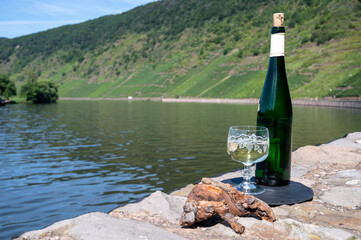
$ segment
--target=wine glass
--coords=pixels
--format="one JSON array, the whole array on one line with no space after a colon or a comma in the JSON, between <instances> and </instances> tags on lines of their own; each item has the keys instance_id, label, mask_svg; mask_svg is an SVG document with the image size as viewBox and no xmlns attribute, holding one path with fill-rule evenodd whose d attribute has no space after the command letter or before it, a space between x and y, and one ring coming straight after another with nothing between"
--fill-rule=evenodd
<instances>
[{"instance_id":1,"label":"wine glass","mask_svg":"<svg viewBox=\"0 0 361 240\"><path fill-rule=\"evenodd\" d=\"M239 191L241 191L247 194L254 195L263 193L265 190L261 187L252 183L251 181L252 173L251 166L259 162L263 161L267 158L269 151L269 133L267 127L251 126L231 126L229 130L227 144L227 152L230 156L232 160L242 163L245 166L242 172L243 176L243 181L235 188Z\"/></svg>"}]
</instances>

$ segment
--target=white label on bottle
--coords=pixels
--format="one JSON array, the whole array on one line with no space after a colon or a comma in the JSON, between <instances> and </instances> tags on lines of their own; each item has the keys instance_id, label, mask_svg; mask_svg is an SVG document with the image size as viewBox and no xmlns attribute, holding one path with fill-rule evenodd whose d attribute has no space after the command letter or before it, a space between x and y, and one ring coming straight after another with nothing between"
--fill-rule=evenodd
<instances>
[{"instance_id":1,"label":"white label on bottle","mask_svg":"<svg viewBox=\"0 0 361 240\"><path fill-rule=\"evenodd\" d=\"M277 33L275 34L271 34L271 44L270 53L270 57L280 56L284 56L285 37L285 33Z\"/></svg>"}]
</instances>

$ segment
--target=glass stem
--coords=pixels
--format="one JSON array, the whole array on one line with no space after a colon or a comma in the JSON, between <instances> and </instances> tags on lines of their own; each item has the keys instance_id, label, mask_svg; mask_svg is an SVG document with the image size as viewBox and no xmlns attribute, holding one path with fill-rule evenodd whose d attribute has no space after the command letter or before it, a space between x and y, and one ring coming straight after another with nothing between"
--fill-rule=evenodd
<instances>
[{"instance_id":1,"label":"glass stem","mask_svg":"<svg viewBox=\"0 0 361 240\"><path fill-rule=\"evenodd\" d=\"M250 189L251 187L251 182L252 174L251 165L245 165L243 171L243 177L244 179L243 184L243 188L246 189Z\"/></svg>"}]
</instances>

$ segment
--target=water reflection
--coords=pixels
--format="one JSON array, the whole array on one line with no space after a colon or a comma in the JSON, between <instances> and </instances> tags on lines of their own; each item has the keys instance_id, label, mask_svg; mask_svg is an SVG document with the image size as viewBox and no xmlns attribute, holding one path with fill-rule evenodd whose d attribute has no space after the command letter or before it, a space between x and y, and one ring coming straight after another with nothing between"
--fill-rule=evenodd
<instances>
[{"instance_id":1,"label":"water reflection","mask_svg":"<svg viewBox=\"0 0 361 240\"><path fill-rule=\"evenodd\" d=\"M237 163L228 159L225 150L225 143L229 126L243 124L255 124L257 105L236 105L136 102L98 101L79 102L75 101L65 101L57 104L47 105L15 105L0 108L0 239L5 239L23 232L43 227L57 221L92 211L102 211L106 212L119 205L131 202L148 195L153 191L160 190L167 192L198 180L202 177L215 175L240 167ZM359 110L326 108L294 107L294 149L301 145L323 143L342 136L348 132L359 131L361 114Z\"/></svg>"}]
</instances>

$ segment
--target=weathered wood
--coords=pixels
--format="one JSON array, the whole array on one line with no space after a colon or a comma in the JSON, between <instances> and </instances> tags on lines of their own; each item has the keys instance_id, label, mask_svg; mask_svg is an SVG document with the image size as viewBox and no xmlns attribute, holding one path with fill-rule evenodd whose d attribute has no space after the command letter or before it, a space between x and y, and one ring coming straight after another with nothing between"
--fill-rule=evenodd
<instances>
[{"instance_id":1,"label":"weathered wood","mask_svg":"<svg viewBox=\"0 0 361 240\"><path fill-rule=\"evenodd\" d=\"M238 233L243 233L245 228L243 225L237 222L237 216L242 216L251 214L259 216L261 218L270 222L274 222L276 218L271 208L264 202L251 195L247 195L242 192L237 191L236 189L229 184L221 183L223 182L214 181L208 178L203 178L201 183L195 186L190 193L184 206L184 211L180 221L181 226L187 227L199 222L203 221L217 214L223 219L230 224L233 230Z\"/></svg>"}]
</instances>

